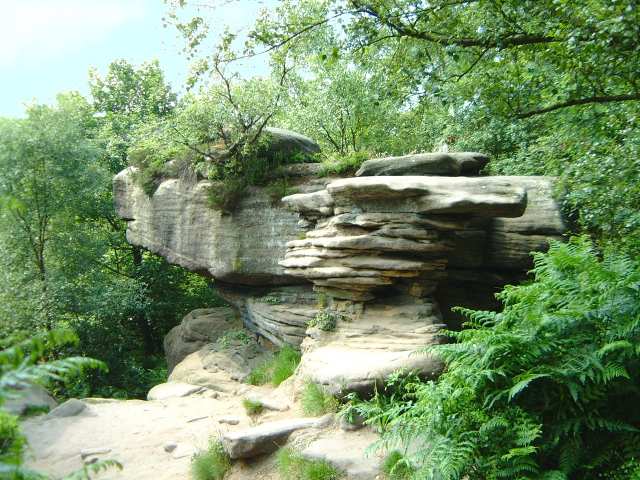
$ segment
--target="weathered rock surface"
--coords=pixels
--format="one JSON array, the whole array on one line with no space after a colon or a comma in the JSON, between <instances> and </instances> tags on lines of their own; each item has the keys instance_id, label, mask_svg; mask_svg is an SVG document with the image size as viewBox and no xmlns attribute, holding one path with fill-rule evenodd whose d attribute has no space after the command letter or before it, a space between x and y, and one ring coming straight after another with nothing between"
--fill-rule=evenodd
<instances>
[{"instance_id":1,"label":"weathered rock surface","mask_svg":"<svg viewBox=\"0 0 640 480\"><path fill-rule=\"evenodd\" d=\"M372 480L381 474L382 456L379 452L369 452L369 447L378 440L378 435L368 430L362 430L355 433L347 433L339 431L323 433L320 437L309 444L301 453L304 458L328 462L338 470L345 473L348 479L357 480Z\"/></svg>"},{"instance_id":2,"label":"weathered rock surface","mask_svg":"<svg viewBox=\"0 0 640 480\"><path fill-rule=\"evenodd\" d=\"M52 396L41 386L33 384L29 387L15 392L16 398L9 398L3 403L2 408L14 415L21 415L31 408L46 409L54 409L58 404Z\"/></svg>"},{"instance_id":3,"label":"weathered rock surface","mask_svg":"<svg viewBox=\"0 0 640 480\"><path fill-rule=\"evenodd\" d=\"M365 161L355 175L360 176L368 176L391 175L395 176L412 175L441 175L445 176L472 175L477 175L482 168L486 165L489 159L486 155L475 152L454 152L450 153L425 153L408 155L396 157L388 157L369 160Z\"/></svg>"},{"instance_id":4,"label":"weathered rock surface","mask_svg":"<svg viewBox=\"0 0 640 480\"><path fill-rule=\"evenodd\" d=\"M308 379L323 386L332 394L341 395L352 391L370 392L375 384L381 385L389 374L400 369L419 372L425 377L436 375L441 370L441 364L429 355L414 353L426 345L439 342L438 332L444 326L437 307L429 299L416 300L409 297L394 296L383 302L372 302L365 305L360 312L345 312L343 317L338 320L334 331L325 332L315 328L308 331L308 336L302 344L303 357L296 375L297 380L303 382Z\"/></svg>"},{"instance_id":5,"label":"weathered rock surface","mask_svg":"<svg viewBox=\"0 0 640 480\"><path fill-rule=\"evenodd\" d=\"M530 251L545 249L549 238L559 238L565 229L558 206L552 196L553 180L545 177L480 177L376 176L336 180L329 183L323 191L285 197L282 202L315 222L315 229L307 232L305 238L289 241L286 256L280 263L288 274L313 281L316 289L333 297L356 301L371 301L383 287L404 285L404 290L419 297L431 293L446 276L445 270L449 266L465 269L492 269L525 271L530 264Z\"/></svg>"},{"instance_id":6,"label":"weathered rock surface","mask_svg":"<svg viewBox=\"0 0 640 480\"><path fill-rule=\"evenodd\" d=\"M300 419L290 419L262 424L255 427L239 431L229 432L222 437L222 442L226 451L232 459L250 458L276 451L281 445L285 443L291 433L297 430L315 427L318 423L320 419L316 418L304 418Z\"/></svg>"},{"instance_id":7,"label":"weathered rock surface","mask_svg":"<svg viewBox=\"0 0 640 480\"><path fill-rule=\"evenodd\" d=\"M233 393L238 389L238 382L243 381L253 368L264 362L271 355L257 343L254 337L249 336L245 331L244 336L224 342L219 342L208 344L185 358L174 368L169 377L169 382L180 382L201 387L205 387L216 392Z\"/></svg>"},{"instance_id":8,"label":"weathered rock surface","mask_svg":"<svg viewBox=\"0 0 640 480\"><path fill-rule=\"evenodd\" d=\"M164 400L170 398L176 398L185 397L205 390L202 386L174 381L169 381L169 382L156 385L148 392L147 397L148 400Z\"/></svg>"},{"instance_id":9,"label":"weathered rock surface","mask_svg":"<svg viewBox=\"0 0 640 480\"><path fill-rule=\"evenodd\" d=\"M148 197L132 179L134 170L131 166L114 177L114 202L118 215L128 220L127 239L132 244L141 246L164 257L170 262L232 284L253 285L275 285L295 283L295 279L287 276L277 262L284 254L286 241L297 237L303 229L298 225L299 217L294 213L275 205L265 188L250 188L232 215L225 215L209 207L207 190L212 184L206 180L192 185L177 179L169 179L161 183L152 197ZM304 192L322 189L325 181L316 178L299 177L292 179L292 185Z\"/></svg>"},{"instance_id":10,"label":"weathered rock surface","mask_svg":"<svg viewBox=\"0 0 640 480\"><path fill-rule=\"evenodd\" d=\"M274 156L278 155L289 156L299 153L308 154L312 154L320 152L320 147L315 141L308 137L293 131L274 127L266 127L263 131L265 137L268 141L268 146L266 152L266 156Z\"/></svg>"},{"instance_id":11,"label":"weathered rock surface","mask_svg":"<svg viewBox=\"0 0 640 480\"><path fill-rule=\"evenodd\" d=\"M225 299L238 308L244 323L246 327L264 337L278 346L289 345L298 346L304 338L308 322L315 316L318 310L317 297L307 285L280 287L268 290L242 289L234 289L227 286L220 286L219 291Z\"/></svg>"},{"instance_id":12,"label":"weathered rock surface","mask_svg":"<svg viewBox=\"0 0 640 480\"><path fill-rule=\"evenodd\" d=\"M188 355L197 351L208 343L214 342L224 335L229 330L242 328L242 323L236 311L228 306L208 309L197 309L192 311L185 316L179 325L170 330L164 339L164 350L169 372Z\"/></svg>"},{"instance_id":13,"label":"weathered rock surface","mask_svg":"<svg viewBox=\"0 0 640 480\"><path fill-rule=\"evenodd\" d=\"M56 417L60 418L63 417L69 417L79 415L87 410L87 405L83 402L81 400L72 398L63 403L49 412L48 416L53 418Z\"/></svg>"}]
</instances>

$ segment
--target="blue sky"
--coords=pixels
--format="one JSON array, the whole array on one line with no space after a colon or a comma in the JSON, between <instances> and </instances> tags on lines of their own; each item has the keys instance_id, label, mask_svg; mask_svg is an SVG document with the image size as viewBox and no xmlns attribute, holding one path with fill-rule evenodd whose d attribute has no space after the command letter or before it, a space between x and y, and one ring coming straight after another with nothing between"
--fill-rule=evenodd
<instances>
[{"instance_id":1,"label":"blue sky","mask_svg":"<svg viewBox=\"0 0 640 480\"><path fill-rule=\"evenodd\" d=\"M157 57L175 91L179 92L188 71L188 63L180 53L182 43L173 27L162 28L162 18L166 8L163 0L0 0L0 116L22 116L24 104L34 100L44 103L51 103L59 91L77 90L84 94L88 92L88 69L93 66L103 73L112 60L122 58L137 64ZM213 27L219 32L225 24L235 31L243 31L252 23L261 8L273 4L275 0L239 0L230 3L225 0L216 0L221 4L216 10L204 12ZM257 60L252 67L245 67L245 74L264 73L264 61Z\"/></svg>"}]
</instances>

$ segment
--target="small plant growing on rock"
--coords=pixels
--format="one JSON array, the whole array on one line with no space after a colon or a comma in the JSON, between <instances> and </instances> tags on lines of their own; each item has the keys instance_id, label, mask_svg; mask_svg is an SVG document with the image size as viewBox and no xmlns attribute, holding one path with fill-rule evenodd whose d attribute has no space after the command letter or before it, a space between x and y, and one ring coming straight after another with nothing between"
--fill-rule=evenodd
<instances>
[{"instance_id":1,"label":"small plant growing on rock","mask_svg":"<svg viewBox=\"0 0 640 480\"><path fill-rule=\"evenodd\" d=\"M192 460L191 469L193 480L221 480L231 467L231 461L219 440L212 440L209 445L208 449L195 455Z\"/></svg>"},{"instance_id":2,"label":"small plant growing on rock","mask_svg":"<svg viewBox=\"0 0 640 480\"><path fill-rule=\"evenodd\" d=\"M277 462L281 477L285 480L336 480L342 476L338 470L326 461L314 460L305 459L302 455L291 448L283 448L278 453L277 458Z\"/></svg>"},{"instance_id":3,"label":"small plant growing on rock","mask_svg":"<svg viewBox=\"0 0 640 480\"><path fill-rule=\"evenodd\" d=\"M269 362L266 362L254 368L245 379L245 383L256 386L268 384L271 380L272 374L270 367Z\"/></svg>"},{"instance_id":4,"label":"small plant growing on rock","mask_svg":"<svg viewBox=\"0 0 640 480\"><path fill-rule=\"evenodd\" d=\"M247 345L251 342L252 337L245 330L241 329L235 330L230 330L224 333L217 341L218 345L224 349L228 348L234 344Z\"/></svg>"},{"instance_id":5,"label":"small plant growing on rock","mask_svg":"<svg viewBox=\"0 0 640 480\"><path fill-rule=\"evenodd\" d=\"M308 326L317 328L323 331L334 331L336 328L338 320L346 320L346 315L331 309L324 309L317 313L315 317L310 321L309 320Z\"/></svg>"},{"instance_id":6,"label":"small plant growing on rock","mask_svg":"<svg viewBox=\"0 0 640 480\"><path fill-rule=\"evenodd\" d=\"M281 299L279 297L272 295L266 295L264 296L259 298L258 300L260 303L264 303L274 305L282 303Z\"/></svg>"},{"instance_id":7,"label":"small plant growing on rock","mask_svg":"<svg viewBox=\"0 0 640 480\"><path fill-rule=\"evenodd\" d=\"M339 403L337 399L326 391L323 387L310 381L307 381L302 391L301 402L303 413L307 416L317 416L337 412Z\"/></svg>"},{"instance_id":8,"label":"small plant growing on rock","mask_svg":"<svg viewBox=\"0 0 640 480\"><path fill-rule=\"evenodd\" d=\"M259 401L245 398L242 402L244 408L248 416L253 416L261 414L264 410L264 405Z\"/></svg>"}]
</instances>

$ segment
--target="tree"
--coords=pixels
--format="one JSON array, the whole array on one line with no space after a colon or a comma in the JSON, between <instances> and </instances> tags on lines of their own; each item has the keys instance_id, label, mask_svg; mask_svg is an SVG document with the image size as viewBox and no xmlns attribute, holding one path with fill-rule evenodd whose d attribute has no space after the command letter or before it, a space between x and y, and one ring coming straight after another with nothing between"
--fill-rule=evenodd
<instances>
[{"instance_id":1,"label":"tree","mask_svg":"<svg viewBox=\"0 0 640 480\"><path fill-rule=\"evenodd\" d=\"M52 294L49 289L52 275L50 268L56 256L64 255L64 246L67 236L72 234L75 209L90 204L97 185L105 181L106 177L98 162L99 152L95 145L85 134L86 123L90 121L90 109L82 97L73 94L65 96L60 96L56 107L37 105L28 108L27 119L3 122L0 134L0 196L5 200L1 218L5 240L10 242L14 251L14 265L32 274L32 280L39 285L41 296L39 307L46 328L53 328ZM27 262L28 267L24 269L23 261Z\"/></svg>"}]
</instances>

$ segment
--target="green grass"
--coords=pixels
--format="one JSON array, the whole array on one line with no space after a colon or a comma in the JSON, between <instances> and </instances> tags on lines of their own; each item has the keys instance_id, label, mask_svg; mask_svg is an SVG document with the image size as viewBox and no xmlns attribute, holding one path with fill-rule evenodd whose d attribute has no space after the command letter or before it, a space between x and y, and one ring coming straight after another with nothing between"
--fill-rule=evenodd
<instances>
[{"instance_id":1,"label":"green grass","mask_svg":"<svg viewBox=\"0 0 640 480\"><path fill-rule=\"evenodd\" d=\"M366 152L352 152L340 157L328 158L324 161L318 176L322 177L330 175L335 175L352 174L356 172L362 164L362 163L370 158L370 154Z\"/></svg>"},{"instance_id":2,"label":"green grass","mask_svg":"<svg viewBox=\"0 0 640 480\"><path fill-rule=\"evenodd\" d=\"M245 379L245 383L257 386L266 384L270 382L272 374L269 363L270 362L266 362L254 368Z\"/></svg>"},{"instance_id":3,"label":"green grass","mask_svg":"<svg viewBox=\"0 0 640 480\"><path fill-rule=\"evenodd\" d=\"M192 478L195 480L222 480L231 466L231 461L219 440L212 440L207 450L196 454L192 459L191 468Z\"/></svg>"},{"instance_id":4,"label":"green grass","mask_svg":"<svg viewBox=\"0 0 640 480\"><path fill-rule=\"evenodd\" d=\"M248 416L253 416L261 414L264 410L264 405L260 401L248 399L244 398L242 402L244 408Z\"/></svg>"},{"instance_id":5,"label":"green grass","mask_svg":"<svg viewBox=\"0 0 640 480\"><path fill-rule=\"evenodd\" d=\"M275 386L279 385L293 374L299 364L301 359L301 355L299 351L289 346L285 346L274 356L273 371L271 382Z\"/></svg>"},{"instance_id":6,"label":"green grass","mask_svg":"<svg viewBox=\"0 0 640 480\"><path fill-rule=\"evenodd\" d=\"M338 400L332 395L325 391L323 387L310 381L307 381L304 386L301 397L301 404L303 412L306 416L318 416L336 412L338 408Z\"/></svg>"},{"instance_id":7,"label":"green grass","mask_svg":"<svg viewBox=\"0 0 640 480\"><path fill-rule=\"evenodd\" d=\"M408 464L403 455L397 451L391 451L386 457L383 463L382 470L388 480L410 480L414 471L410 464Z\"/></svg>"},{"instance_id":8,"label":"green grass","mask_svg":"<svg viewBox=\"0 0 640 480\"><path fill-rule=\"evenodd\" d=\"M303 458L300 454L290 448L282 448L277 455L277 462L279 471L282 479L287 480L335 480L341 477L341 473L326 461L314 461Z\"/></svg>"},{"instance_id":9,"label":"green grass","mask_svg":"<svg viewBox=\"0 0 640 480\"><path fill-rule=\"evenodd\" d=\"M284 346L279 352L275 354L273 358L254 368L245 379L245 382L252 385L263 385L269 383L276 387L292 375L300 362L301 356L300 352L289 346Z\"/></svg>"}]
</instances>

